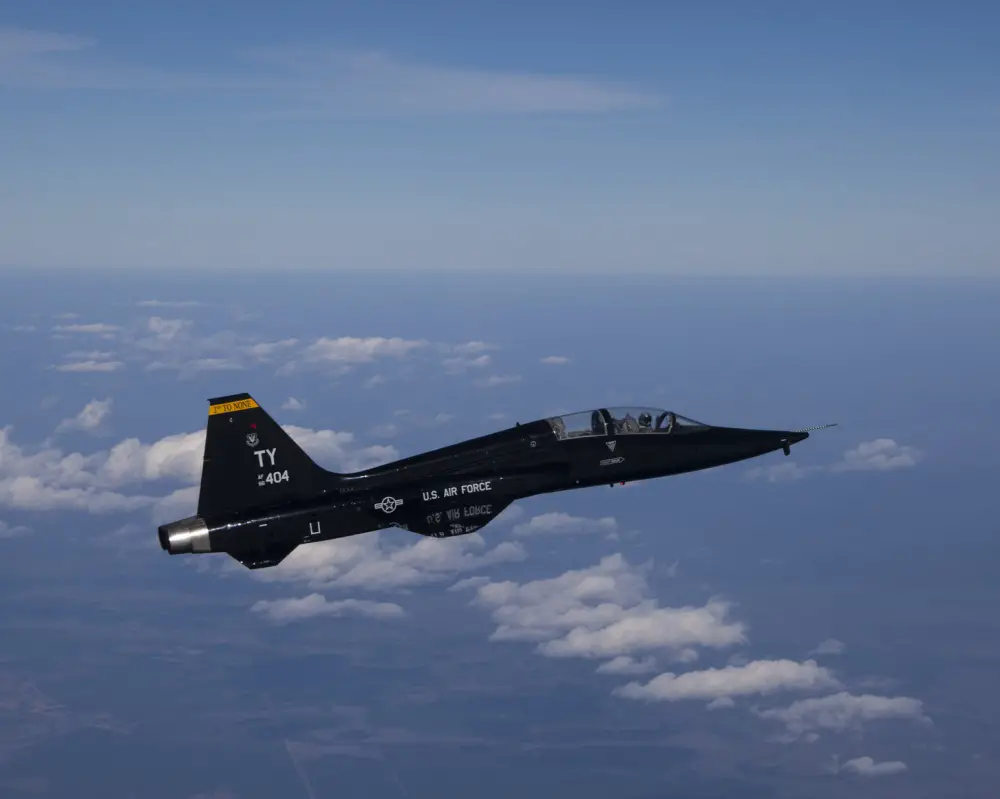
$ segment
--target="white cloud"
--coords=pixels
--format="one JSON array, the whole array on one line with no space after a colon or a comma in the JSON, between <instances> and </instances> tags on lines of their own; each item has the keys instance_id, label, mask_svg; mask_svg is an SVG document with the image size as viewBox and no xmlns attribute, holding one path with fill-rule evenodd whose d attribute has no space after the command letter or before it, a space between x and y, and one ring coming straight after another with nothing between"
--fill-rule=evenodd
<instances>
[{"instance_id":1,"label":"white cloud","mask_svg":"<svg viewBox=\"0 0 1000 799\"><path fill-rule=\"evenodd\" d=\"M76 416L62 420L56 428L56 433L71 430L93 431L99 428L111 413L112 401L110 398L103 400L96 399L89 401Z\"/></svg>"},{"instance_id":2,"label":"white cloud","mask_svg":"<svg viewBox=\"0 0 1000 799\"><path fill-rule=\"evenodd\" d=\"M281 406L282 410L296 411L305 410L305 403L293 397L289 397Z\"/></svg>"},{"instance_id":3,"label":"white cloud","mask_svg":"<svg viewBox=\"0 0 1000 799\"><path fill-rule=\"evenodd\" d=\"M475 380L475 385L486 388L517 383L522 380L521 376L516 374L506 374L502 375L493 375L487 378Z\"/></svg>"},{"instance_id":4,"label":"white cloud","mask_svg":"<svg viewBox=\"0 0 1000 799\"><path fill-rule=\"evenodd\" d=\"M345 336L334 339L324 337L305 348L304 355L308 360L344 363L368 363L380 357L403 357L415 350L425 347L428 342L424 340L408 340L397 337L388 338L380 337L361 338Z\"/></svg>"},{"instance_id":5,"label":"white cloud","mask_svg":"<svg viewBox=\"0 0 1000 799\"><path fill-rule=\"evenodd\" d=\"M875 762L872 757L865 756L846 761L841 767L841 771L847 771L862 777L869 777L886 776L901 773L907 770L907 765L901 761L891 761Z\"/></svg>"},{"instance_id":6,"label":"white cloud","mask_svg":"<svg viewBox=\"0 0 1000 799\"><path fill-rule=\"evenodd\" d=\"M473 604L489 609L498 626L490 638L495 641L535 641L540 654L551 657L612 658L619 656L662 651L668 654L695 646L722 647L744 642L744 624L726 621L728 604L714 600L702 607L664 608L648 597L648 588L642 570L631 566L620 553L603 558L596 566L567 572L557 577L520 584L511 581L486 583L477 587Z\"/></svg>"},{"instance_id":7,"label":"white cloud","mask_svg":"<svg viewBox=\"0 0 1000 799\"><path fill-rule=\"evenodd\" d=\"M0 505L16 509L29 511L56 510L84 511L97 514L132 511L151 506L155 500L146 496L126 496L120 493L92 488L63 488L47 485L38 477L0 478Z\"/></svg>"},{"instance_id":8,"label":"white cloud","mask_svg":"<svg viewBox=\"0 0 1000 799\"><path fill-rule=\"evenodd\" d=\"M598 519L572 516L563 512L550 512L535 516L526 522L515 525L512 531L515 536L527 536L545 534L615 534L618 530L618 525L616 519L612 517L605 517Z\"/></svg>"},{"instance_id":9,"label":"white cloud","mask_svg":"<svg viewBox=\"0 0 1000 799\"><path fill-rule=\"evenodd\" d=\"M482 341L476 340L449 346L448 349L452 352L459 355L473 355L491 350L497 349L497 347Z\"/></svg>"},{"instance_id":10,"label":"white cloud","mask_svg":"<svg viewBox=\"0 0 1000 799\"><path fill-rule=\"evenodd\" d=\"M182 319L170 319L154 316L147 319L147 329L152 335L152 339L145 339L139 343L150 348L154 341L158 345L167 344L174 341L183 331L191 328L193 324L190 320ZM155 348L163 348L159 346Z\"/></svg>"},{"instance_id":11,"label":"white cloud","mask_svg":"<svg viewBox=\"0 0 1000 799\"><path fill-rule=\"evenodd\" d=\"M98 513L133 510L151 506L173 508L195 503L202 465L205 431L169 435L148 445L135 438L125 439L108 450L86 455L79 453L66 454L57 448L47 447L31 453L10 441L10 427L0 428L0 505L30 510L73 509ZM286 431L311 457L337 471L352 471L366 468L398 457L396 450L389 446L356 447L351 433L286 426ZM119 489L165 479L194 486L193 492L185 490L160 499L142 494L133 496L119 493Z\"/></svg>"},{"instance_id":12,"label":"white cloud","mask_svg":"<svg viewBox=\"0 0 1000 799\"><path fill-rule=\"evenodd\" d=\"M540 362L544 364L555 365L562 365L570 362L570 359L565 356L551 355L540 358Z\"/></svg>"},{"instance_id":13,"label":"white cloud","mask_svg":"<svg viewBox=\"0 0 1000 799\"><path fill-rule=\"evenodd\" d=\"M924 715L922 701L907 697L886 697L868 694L853 695L844 691L823 697L798 700L787 707L758 711L759 717L784 723L789 739L803 737L816 730L829 730L838 731L860 728L864 723L875 720L894 719L905 719L926 723L931 721Z\"/></svg>"},{"instance_id":14,"label":"white cloud","mask_svg":"<svg viewBox=\"0 0 1000 799\"><path fill-rule=\"evenodd\" d=\"M0 539L11 538L27 535L32 533L32 531L29 527L17 525L11 525L0 519Z\"/></svg>"},{"instance_id":15,"label":"white cloud","mask_svg":"<svg viewBox=\"0 0 1000 799\"><path fill-rule=\"evenodd\" d=\"M260 600L251 606L251 611L262 615L276 623L283 624L319 616L332 616L337 617L353 615L377 619L399 618L406 614L398 604L365 600L349 599L330 601L317 592L304 597L273 600Z\"/></svg>"},{"instance_id":16,"label":"white cloud","mask_svg":"<svg viewBox=\"0 0 1000 799\"><path fill-rule=\"evenodd\" d=\"M108 361L87 360L62 364L54 367L56 371L69 372L104 373L117 371L123 367L124 363L120 361Z\"/></svg>"},{"instance_id":17,"label":"white cloud","mask_svg":"<svg viewBox=\"0 0 1000 799\"><path fill-rule=\"evenodd\" d=\"M286 353L298 344L298 339L294 338L288 338L286 339L270 342L260 342L250 345L246 348L249 354L258 361L263 362L271 361L274 357L282 353Z\"/></svg>"},{"instance_id":18,"label":"white cloud","mask_svg":"<svg viewBox=\"0 0 1000 799\"><path fill-rule=\"evenodd\" d=\"M509 523L521 518L525 512L522 506L515 504L511 504L495 517L491 526L496 526L502 523Z\"/></svg>"},{"instance_id":19,"label":"white cloud","mask_svg":"<svg viewBox=\"0 0 1000 799\"><path fill-rule=\"evenodd\" d=\"M142 331L135 335L126 337L128 343L134 347L136 356L145 360L152 357L145 367L149 371L174 370L183 380L205 372L217 371L240 370L245 368L245 362L263 362L265 358L255 358L251 350L252 346L242 342L237 334L231 331L221 331L211 334L200 333L190 319L171 319L154 316L145 320Z\"/></svg>"},{"instance_id":20,"label":"white cloud","mask_svg":"<svg viewBox=\"0 0 1000 799\"><path fill-rule=\"evenodd\" d=\"M464 590L471 588L476 588L491 581L488 577L480 575L461 579L447 589L450 592L454 592Z\"/></svg>"},{"instance_id":21,"label":"white cloud","mask_svg":"<svg viewBox=\"0 0 1000 799\"><path fill-rule=\"evenodd\" d=\"M194 515L196 511L199 495L199 485L194 485L178 489L163 497L157 499L152 509L152 523L157 526Z\"/></svg>"},{"instance_id":22,"label":"white cloud","mask_svg":"<svg viewBox=\"0 0 1000 799\"><path fill-rule=\"evenodd\" d=\"M214 71L187 72L124 63L100 51L95 40L67 34L0 27L0 86L18 89L79 89L163 91L189 90L224 95L236 92L255 98L257 108L265 97L288 113L336 115L406 115L601 113L659 107L661 99L649 91L593 78L443 67L402 61L382 53L303 47L278 47L257 49Z\"/></svg>"},{"instance_id":23,"label":"white cloud","mask_svg":"<svg viewBox=\"0 0 1000 799\"><path fill-rule=\"evenodd\" d=\"M882 438L862 443L855 448L846 452L841 462L830 467L832 471L854 471L861 470L884 471L913 467L922 460L922 453L912 447L899 445L893 439Z\"/></svg>"},{"instance_id":24,"label":"white cloud","mask_svg":"<svg viewBox=\"0 0 1000 799\"><path fill-rule=\"evenodd\" d=\"M810 660L801 663L789 660L759 660L740 665L694 671L679 675L671 673L660 674L644 685L635 681L614 690L615 695L627 698L652 701L672 701L698 699L714 700L724 696L729 698L754 694L765 695L785 690L807 691L835 687L839 684L829 671Z\"/></svg>"},{"instance_id":25,"label":"white cloud","mask_svg":"<svg viewBox=\"0 0 1000 799\"><path fill-rule=\"evenodd\" d=\"M355 437L353 433L326 429L316 430L287 424L284 428L291 438L315 460L331 464L331 468L336 471L352 472L371 468L399 458L398 450L390 445L374 445L355 449Z\"/></svg>"},{"instance_id":26,"label":"white cloud","mask_svg":"<svg viewBox=\"0 0 1000 799\"><path fill-rule=\"evenodd\" d=\"M655 658L648 656L640 660L627 656L616 656L611 660L600 665L596 671L600 673L616 675L635 675L648 673L656 670L657 666Z\"/></svg>"},{"instance_id":27,"label":"white cloud","mask_svg":"<svg viewBox=\"0 0 1000 799\"><path fill-rule=\"evenodd\" d=\"M808 654L819 655L838 655L843 653L846 649L846 645L838 639L831 638L823 641L814 649Z\"/></svg>"},{"instance_id":28,"label":"white cloud","mask_svg":"<svg viewBox=\"0 0 1000 799\"><path fill-rule=\"evenodd\" d=\"M385 383L386 379L384 376L376 374L368 378L362 383L362 387L366 389L374 388Z\"/></svg>"},{"instance_id":29,"label":"white cloud","mask_svg":"<svg viewBox=\"0 0 1000 799\"><path fill-rule=\"evenodd\" d=\"M487 354L483 354L474 357L458 356L445 359L442 363L448 373L455 374L461 373L471 368L483 368L491 364L491 356Z\"/></svg>"},{"instance_id":30,"label":"white cloud","mask_svg":"<svg viewBox=\"0 0 1000 799\"><path fill-rule=\"evenodd\" d=\"M57 332L66 333L101 334L111 334L121 329L118 325L103 323L89 323L83 324L57 325L52 329Z\"/></svg>"},{"instance_id":31,"label":"white cloud","mask_svg":"<svg viewBox=\"0 0 1000 799\"><path fill-rule=\"evenodd\" d=\"M64 356L68 359L79 360L83 359L88 360L109 360L114 357L114 353L109 351L95 350L78 350L70 352Z\"/></svg>"},{"instance_id":32,"label":"white cloud","mask_svg":"<svg viewBox=\"0 0 1000 799\"><path fill-rule=\"evenodd\" d=\"M192 300L181 300L177 301L165 300L151 299L140 301L136 304L140 307L152 307L177 308L202 306L204 303Z\"/></svg>"},{"instance_id":33,"label":"white cloud","mask_svg":"<svg viewBox=\"0 0 1000 799\"><path fill-rule=\"evenodd\" d=\"M897 444L893 439L882 438L864 442L846 452L841 460L833 464L802 466L791 460L768 466L759 466L748 470L744 476L748 479L762 479L771 483L796 481L818 472L828 472L835 473L853 471L887 471L913 467L923 460L923 454L914 447Z\"/></svg>"},{"instance_id":34,"label":"white cloud","mask_svg":"<svg viewBox=\"0 0 1000 799\"><path fill-rule=\"evenodd\" d=\"M446 580L457 574L503 563L518 562L527 557L524 549L516 543L502 542L492 549L486 549L485 540L478 534L446 539L418 538L414 543L396 548L384 547L385 533L376 531L348 538L314 543L297 549L278 566L254 574L255 578L268 582L299 582L316 589L334 587L377 591L407 589L418 585Z\"/></svg>"}]
</instances>

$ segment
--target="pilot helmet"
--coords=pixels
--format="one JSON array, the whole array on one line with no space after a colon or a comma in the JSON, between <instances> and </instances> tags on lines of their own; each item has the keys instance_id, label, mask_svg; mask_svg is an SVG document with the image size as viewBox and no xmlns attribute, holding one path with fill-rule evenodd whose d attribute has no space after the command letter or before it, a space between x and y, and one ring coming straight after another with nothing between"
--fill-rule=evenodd
<instances>
[{"instance_id":1,"label":"pilot helmet","mask_svg":"<svg viewBox=\"0 0 1000 799\"><path fill-rule=\"evenodd\" d=\"M638 419L639 425L643 427L647 427L651 426L652 420L652 416L648 413L644 412L639 415Z\"/></svg>"}]
</instances>

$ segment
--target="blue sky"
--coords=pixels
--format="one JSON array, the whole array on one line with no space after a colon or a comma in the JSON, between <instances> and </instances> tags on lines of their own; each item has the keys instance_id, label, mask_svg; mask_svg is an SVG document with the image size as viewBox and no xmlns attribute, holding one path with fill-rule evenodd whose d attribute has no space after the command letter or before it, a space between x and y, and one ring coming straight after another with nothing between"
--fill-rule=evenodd
<instances>
[{"instance_id":1,"label":"blue sky","mask_svg":"<svg viewBox=\"0 0 1000 799\"><path fill-rule=\"evenodd\" d=\"M101 4L11 2L0 17L0 140L0 266L273 267L484 270L637 271L743 274L996 274L998 264L1000 65L992 35L1000 18L991 3L850 3L824 7L794 3L619 4L447 3L281 4L227 3Z\"/></svg>"},{"instance_id":2,"label":"blue sky","mask_svg":"<svg viewBox=\"0 0 1000 799\"><path fill-rule=\"evenodd\" d=\"M347 796L400 797L554 795L640 799L661 795L877 799L885 796L994 798L997 782L998 648L995 513L1000 382L989 364L1000 333L997 283L943 280L729 279L540 274L527 283L498 274L175 274L90 270L53 275L8 273L0 299L0 372L15 389L0 393L0 790L4 797L199 799ZM792 452L675 478L526 499L475 535L434 541L398 529L301 547L276 569L253 573L222 555L169 557L156 543L156 524L194 512L208 398L247 390L325 467L339 471L406 455L554 413L612 404L661 406L709 423L792 428L836 421Z\"/></svg>"}]
</instances>

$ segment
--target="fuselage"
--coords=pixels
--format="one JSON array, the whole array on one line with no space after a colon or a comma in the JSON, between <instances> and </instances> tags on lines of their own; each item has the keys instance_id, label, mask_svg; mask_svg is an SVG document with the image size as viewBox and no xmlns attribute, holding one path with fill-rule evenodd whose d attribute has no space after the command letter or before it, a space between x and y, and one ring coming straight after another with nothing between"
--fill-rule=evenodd
<instances>
[{"instance_id":1,"label":"fuselage","mask_svg":"<svg viewBox=\"0 0 1000 799\"><path fill-rule=\"evenodd\" d=\"M646 409L603 409L526 423L351 474L322 473L329 478L310 495L215 518L196 516L160 528L161 545L170 552L186 551L178 534L197 527L201 551L226 551L253 569L275 564L299 544L345 537L394 526L433 538L465 535L481 529L514 501L534 495L676 475L737 462L787 448L809 436L807 432L743 429L701 424L669 412Z\"/></svg>"}]
</instances>

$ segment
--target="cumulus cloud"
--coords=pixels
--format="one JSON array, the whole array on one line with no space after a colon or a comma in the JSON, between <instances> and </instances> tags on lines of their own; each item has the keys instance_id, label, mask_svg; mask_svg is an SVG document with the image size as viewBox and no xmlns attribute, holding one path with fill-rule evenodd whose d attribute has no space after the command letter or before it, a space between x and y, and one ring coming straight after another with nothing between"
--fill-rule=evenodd
<instances>
[{"instance_id":1,"label":"cumulus cloud","mask_svg":"<svg viewBox=\"0 0 1000 799\"><path fill-rule=\"evenodd\" d=\"M152 518L153 524L158 526L169 522L194 515L196 511L200 487L197 485L177 489L156 500L152 508Z\"/></svg>"},{"instance_id":2,"label":"cumulus cloud","mask_svg":"<svg viewBox=\"0 0 1000 799\"><path fill-rule=\"evenodd\" d=\"M64 488L48 485L36 477L0 478L0 505L16 509L32 511L55 510L83 511L98 514L132 511L151 506L155 501L153 497L138 495L127 496L116 492L92 488Z\"/></svg>"},{"instance_id":3,"label":"cumulus cloud","mask_svg":"<svg viewBox=\"0 0 1000 799\"><path fill-rule=\"evenodd\" d=\"M120 361L109 361L85 360L56 365L54 369L61 372L68 372L105 373L117 371L123 367L124 363Z\"/></svg>"},{"instance_id":4,"label":"cumulus cloud","mask_svg":"<svg viewBox=\"0 0 1000 799\"><path fill-rule=\"evenodd\" d=\"M127 338L127 342L134 348L136 356L147 361L145 369L150 370L175 370L179 377L186 379L207 371L234 370L245 368L242 362L249 356L238 335L230 331L222 331L207 335L198 331L191 320L153 316L146 319L140 331L136 331Z\"/></svg>"},{"instance_id":5,"label":"cumulus cloud","mask_svg":"<svg viewBox=\"0 0 1000 799\"><path fill-rule=\"evenodd\" d=\"M491 356L487 354L483 354L474 357L462 356L458 356L447 358L443 361L443 366L448 373L457 374L464 372L471 368L483 368L491 364Z\"/></svg>"},{"instance_id":6,"label":"cumulus cloud","mask_svg":"<svg viewBox=\"0 0 1000 799\"><path fill-rule=\"evenodd\" d=\"M56 325L53 330L60 333L75 333L86 334L109 335L115 333L121 329L120 326L106 323L87 323L80 324Z\"/></svg>"},{"instance_id":7,"label":"cumulus cloud","mask_svg":"<svg viewBox=\"0 0 1000 799\"><path fill-rule=\"evenodd\" d=\"M787 707L757 711L760 717L784 723L789 739L807 737L811 733L822 730L837 731L860 728L865 722L889 719L903 719L926 723L931 721L924 715L922 701L907 697L886 697L868 694L854 695L847 692L840 692L823 697L798 700Z\"/></svg>"},{"instance_id":8,"label":"cumulus cloud","mask_svg":"<svg viewBox=\"0 0 1000 799\"><path fill-rule=\"evenodd\" d=\"M82 359L91 360L109 360L115 356L111 351L95 350L78 350L66 353L65 358L78 360Z\"/></svg>"},{"instance_id":9,"label":"cumulus cloud","mask_svg":"<svg viewBox=\"0 0 1000 799\"><path fill-rule=\"evenodd\" d=\"M476 340L449 346L448 349L455 354L468 356L474 355L488 351L497 349L497 347L482 341Z\"/></svg>"},{"instance_id":10,"label":"cumulus cloud","mask_svg":"<svg viewBox=\"0 0 1000 799\"><path fill-rule=\"evenodd\" d=\"M371 362L377 358L386 357L400 358L429 344L426 340L408 340L398 337L387 338L383 337L373 337L361 338L346 336L337 338L320 338L306 348L303 353L306 360L356 364Z\"/></svg>"},{"instance_id":11,"label":"cumulus cloud","mask_svg":"<svg viewBox=\"0 0 1000 799\"><path fill-rule=\"evenodd\" d=\"M522 379L520 375L514 374L505 374L501 375L493 375L489 377L474 381L476 386L486 388L495 387L503 385L507 385L520 382Z\"/></svg>"},{"instance_id":12,"label":"cumulus cloud","mask_svg":"<svg viewBox=\"0 0 1000 799\"><path fill-rule=\"evenodd\" d=\"M0 539L17 537L25 535L31 534L32 530L26 526L16 525L12 525L0 519Z\"/></svg>"},{"instance_id":13,"label":"cumulus cloud","mask_svg":"<svg viewBox=\"0 0 1000 799\"><path fill-rule=\"evenodd\" d=\"M195 307L202 306L203 302L192 300L165 300L151 299L140 301L136 304L140 307L163 307L167 308L174 307L178 308L189 307Z\"/></svg>"},{"instance_id":14,"label":"cumulus cloud","mask_svg":"<svg viewBox=\"0 0 1000 799\"><path fill-rule=\"evenodd\" d=\"M57 433L70 430L93 431L99 428L111 413L112 401L111 398L103 400L96 399L89 401L76 416L62 420L56 428Z\"/></svg>"},{"instance_id":15,"label":"cumulus cloud","mask_svg":"<svg viewBox=\"0 0 1000 799\"><path fill-rule=\"evenodd\" d=\"M320 593L313 593L304 597L273 600L260 600L251 606L251 611L259 614L278 624L284 624L319 616L328 616L339 617L351 615L377 619L399 618L406 614L398 604L368 600L348 599L330 601Z\"/></svg>"},{"instance_id":16,"label":"cumulus cloud","mask_svg":"<svg viewBox=\"0 0 1000 799\"><path fill-rule=\"evenodd\" d=\"M119 340L123 352L113 360L110 352L73 353L68 357L74 362L53 366L60 371L112 372L135 360L151 371L175 370L181 378L188 379L203 373L275 366L275 375L288 375L306 369L321 369L327 374L344 374L362 365L386 360L397 361L413 357L422 352L445 354L444 368L452 373L489 366L491 356L484 351L493 347L483 342L467 342L462 344L434 343L424 339L376 336L365 337L347 336L318 338L309 343L293 337L265 341L229 329L206 334L190 319L157 314L136 320L125 327L103 323L84 324L64 322L53 328L53 336L64 337L74 334L90 333ZM184 307L184 302L144 301L139 305L152 308ZM386 380L382 375L369 375L365 387L372 387Z\"/></svg>"},{"instance_id":17,"label":"cumulus cloud","mask_svg":"<svg viewBox=\"0 0 1000 799\"><path fill-rule=\"evenodd\" d=\"M184 331L192 327L193 323L186 319L169 319L156 316L147 319L147 331L152 334L150 338L143 339L140 343L145 346L152 348L156 345L160 345L174 341ZM154 348L161 348L160 346Z\"/></svg>"},{"instance_id":18,"label":"cumulus cloud","mask_svg":"<svg viewBox=\"0 0 1000 799\"><path fill-rule=\"evenodd\" d=\"M476 588L490 582L490 578L480 575L461 579L447 589L450 592L460 591L471 588Z\"/></svg>"},{"instance_id":19,"label":"cumulus cloud","mask_svg":"<svg viewBox=\"0 0 1000 799\"><path fill-rule=\"evenodd\" d=\"M134 510L150 506L175 508L196 503L196 485L200 480L206 431L169 435L149 444L134 438L125 439L109 449L86 455L79 453L63 453L60 449L49 446L30 452L12 442L9 427L0 428L0 505L27 510L70 509L100 513ZM352 433L287 426L286 431L310 456L338 471L353 471L367 468L399 457L392 446L357 447ZM140 494L123 494L121 490L160 480L172 480L195 488L191 492L183 489L163 498Z\"/></svg>"},{"instance_id":20,"label":"cumulus cloud","mask_svg":"<svg viewBox=\"0 0 1000 799\"><path fill-rule=\"evenodd\" d=\"M847 761L840 767L841 771L849 772L862 777L873 777L893 775L906 771L908 767L903 761L891 761L875 762L872 757L864 756Z\"/></svg>"},{"instance_id":21,"label":"cumulus cloud","mask_svg":"<svg viewBox=\"0 0 1000 799\"><path fill-rule=\"evenodd\" d=\"M287 353L299 343L297 338L289 338L271 342L259 342L248 346L246 350L252 358L260 362L268 362L273 360L277 356Z\"/></svg>"},{"instance_id":22,"label":"cumulus cloud","mask_svg":"<svg viewBox=\"0 0 1000 799\"><path fill-rule=\"evenodd\" d=\"M400 590L453 578L457 574L499 564L520 561L526 558L526 551L518 543L502 542L492 549L488 549L482 535L474 534L448 539L419 538L409 545L393 548L387 544L386 532L376 531L349 538L314 543L297 549L278 566L253 574L258 579L268 582L300 582L317 589L334 587L375 591Z\"/></svg>"},{"instance_id":23,"label":"cumulus cloud","mask_svg":"<svg viewBox=\"0 0 1000 799\"><path fill-rule=\"evenodd\" d=\"M647 701L710 700L755 694L764 695L786 690L809 691L835 687L840 684L827 669L810 660L801 663L787 659L753 661L742 665L708 669L681 674L667 673L660 674L644 685L635 681L614 690L615 695L627 698Z\"/></svg>"},{"instance_id":24,"label":"cumulus cloud","mask_svg":"<svg viewBox=\"0 0 1000 799\"><path fill-rule=\"evenodd\" d=\"M603 534L610 535L618 532L618 525L616 519L610 516L597 519L592 519L584 517L577 517L561 512L551 512L534 516L530 520L515 525L512 531L515 536L525 536L553 534Z\"/></svg>"},{"instance_id":25,"label":"cumulus cloud","mask_svg":"<svg viewBox=\"0 0 1000 799\"><path fill-rule=\"evenodd\" d=\"M611 659L623 655L632 656L657 652L674 653L696 646L719 648L744 642L744 624L727 620L728 603L712 601L701 607L666 608L649 597L643 569L632 567L620 553L602 559L596 566L566 572L558 577L519 584L511 581L487 583L477 586L473 603L490 611L497 626L490 640L536 642L536 650L544 656Z\"/></svg>"},{"instance_id":26,"label":"cumulus cloud","mask_svg":"<svg viewBox=\"0 0 1000 799\"><path fill-rule=\"evenodd\" d=\"M838 655L843 653L846 649L846 645L841 641L835 638L831 638L823 641L814 649L808 654L819 655Z\"/></svg>"},{"instance_id":27,"label":"cumulus cloud","mask_svg":"<svg viewBox=\"0 0 1000 799\"><path fill-rule=\"evenodd\" d=\"M306 409L305 403L294 397L289 397L281 406L282 410L298 411Z\"/></svg>"},{"instance_id":28,"label":"cumulus cloud","mask_svg":"<svg viewBox=\"0 0 1000 799\"><path fill-rule=\"evenodd\" d=\"M844 455L842 461L830 467L832 471L886 471L914 467L922 458L922 454L916 449L910 446L903 446L888 438L880 438L875 440L861 443L855 448L847 451Z\"/></svg>"},{"instance_id":29,"label":"cumulus cloud","mask_svg":"<svg viewBox=\"0 0 1000 799\"><path fill-rule=\"evenodd\" d=\"M648 656L640 660L627 656L616 656L611 660L600 665L596 671L599 673L617 675L636 675L649 673L657 669L657 664L654 657Z\"/></svg>"},{"instance_id":30,"label":"cumulus cloud","mask_svg":"<svg viewBox=\"0 0 1000 799\"><path fill-rule=\"evenodd\" d=\"M855 471L888 471L914 467L923 460L923 454L914 447L901 445L888 437L860 443L857 447L845 452L841 460L832 464L802 466L793 461L787 461L774 465L754 467L746 472L747 479L761 479L771 483L797 481L817 472L837 473Z\"/></svg>"},{"instance_id":31,"label":"cumulus cloud","mask_svg":"<svg viewBox=\"0 0 1000 799\"><path fill-rule=\"evenodd\" d=\"M551 355L540 358L540 362L544 364L553 365L562 365L570 362L569 358L565 356Z\"/></svg>"}]
</instances>

